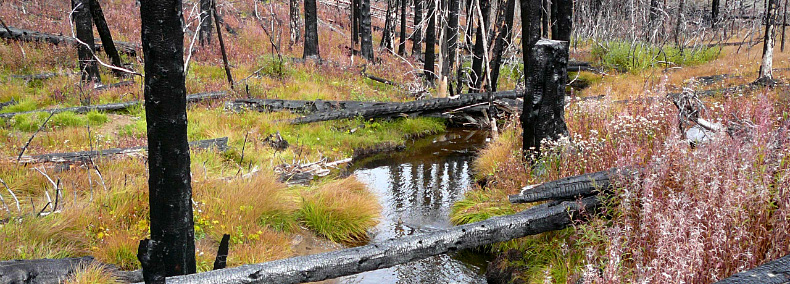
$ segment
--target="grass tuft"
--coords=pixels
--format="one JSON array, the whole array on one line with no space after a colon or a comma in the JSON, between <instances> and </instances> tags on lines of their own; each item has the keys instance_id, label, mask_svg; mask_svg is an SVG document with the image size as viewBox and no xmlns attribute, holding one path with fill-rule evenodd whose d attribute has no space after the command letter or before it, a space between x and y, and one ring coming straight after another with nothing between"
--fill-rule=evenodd
<instances>
[{"instance_id":1,"label":"grass tuft","mask_svg":"<svg viewBox=\"0 0 790 284\"><path fill-rule=\"evenodd\" d=\"M376 218L380 211L380 206L367 190L364 184L358 181L353 177L328 183L322 186L310 194L303 196L302 206L298 212L299 218L307 227L332 241L350 244L359 243L368 240L367 229L378 223Z\"/></svg>"}]
</instances>

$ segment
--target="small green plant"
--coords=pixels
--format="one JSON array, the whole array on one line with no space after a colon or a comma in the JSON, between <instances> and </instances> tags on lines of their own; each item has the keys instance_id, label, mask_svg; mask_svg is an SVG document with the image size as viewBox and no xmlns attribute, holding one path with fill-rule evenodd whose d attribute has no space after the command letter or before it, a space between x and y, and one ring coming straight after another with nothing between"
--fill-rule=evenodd
<instances>
[{"instance_id":1,"label":"small green plant","mask_svg":"<svg viewBox=\"0 0 790 284\"><path fill-rule=\"evenodd\" d=\"M34 110L38 108L38 103L34 100L23 99L17 103L12 105L7 106L0 109L0 113L10 113L30 111Z\"/></svg>"}]
</instances>

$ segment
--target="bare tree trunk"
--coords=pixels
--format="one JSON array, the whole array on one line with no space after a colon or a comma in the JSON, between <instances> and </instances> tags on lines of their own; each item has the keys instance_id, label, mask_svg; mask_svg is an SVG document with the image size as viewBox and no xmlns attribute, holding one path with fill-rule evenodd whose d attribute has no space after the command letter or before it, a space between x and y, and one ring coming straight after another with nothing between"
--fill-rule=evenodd
<instances>
[{"instance_id":1,"label":"bare tree trunk","mask_svg":"<svg viewBox=\"0 0 790 284\"><path fill-rule=\"evenodd\" d=\"M394 24L392 17L393 10L393 6L395 6L397 1L393 0L387 0L387 9L385 15L385 23L384 28L382 32L382 38L380 42L380 47L387 49L393 49L392 42L392 32ZM397 11L397 9L394 10Z\"/></svg>"},{"instance_id":2,"label":"bare tree trunk","mask_svg":"<svg viewBox=\"0 0 790 284\"><path fill-rule=\"evenodd\" d=\"M305 28L305 40L303 58L308 59L320 59L319 49L318 42L317 19L317 13L316 0L304 0Z\"/></svg>"},{"instance_id":3,"label":"bare tree trunk","mask_svg":"<svg viewBox=\"0 0 790 284\"><path fill-rule=\"evenodd\" d=\"M570 44L572 28L573 0L553 0L552 7L554 13L552 16L553 21L552 30L552 39L565 42L566 44Z\"/></svg>"},{"instance_id":4,"label":"bare tree trunk","mask_svg":"<svg viewBox=\"0 0 790 284\"><path fill-rule=\"evenodd\" d=\"M112 65L116 67L122 67L120 56L116 48L99 2L96 0L90 0L90 11L98 33L102 41L102 45L106 54L110 57ZM113 73L117 76L124 74L122 72L113 69Z\"/></svg>"},{"instance_id":5,"label":"bare tree trunk","mask_svg":"<svg viewBox=\"0 0 790 284\"><path fill-rule=\"evenodd\" d=\"M711 26L712 28L716 28L716 24L718 20L720 4L720 0L712 0L711 15Z\"/></svg>"},{"instance_id":6,"label":"bare tree trunk","mask_svg":"<svg viewBox=\"0 0 790 284\"><path fill-rule=\"evenodd\" d=\"M542 0L521 0L522 36L522 50L524 66L525 82L526 89L531 89L538 79L536 66L530 63L533 57L533 48L540 38L541 34L541 28ZM523 109L520 119L523 130L523 147L525 155L537 149L539 141L535 136L535 127L534 123L537 114L533 102L536 98L532 92L525 90Z\"/></svg>"},{"instance_id":7,"label":"bare tree trunk","mask_svg":"<svg viewBox=\"0 0 790 284\"><path fill-rule=\"evenodd\" d=\"M400 27L400 40L398 48L398 53L400 56L404 56L406 47L406 43L407 39L406 37L407 33L406 31L407 27L406 23L407 21L407 8L406 10L408 0L400 0L401 4Z\"/></svg>"},{"instance_id":8,"label":"bare tree trunk","mask_svg":"<svg viewBox=\"0 0 790 284\"><path fill-rule=\"evenodd\" d=\"M212 22L213 15L212 10L212 0L200 0L200 8L201 12L200 17L201 23L200 21L199 41L202 47L207 44L211 44L211 39L213 23Z\"/></svg>"},{"instance_id":9,"label":"bare tree trunk","mask_svg":"<svg viewBox=\"0 0 790 284\"><path fill-rule=\"evenodd\" d=\"M448 50L447 57L442 68L442 75L446 77L450 76L457 56L458 42L459 24L460 0L449 0L449 5L448 22L446 28L445 36L447 41Z\"/></svg>"},{"instance_id":10,"label":"bare tree trunk","mask_svg":"<svg viewBox=\"0 0 790 284\"><path fill-rule=\"evenodd\" d=\"M352 50L356 49L356 45L359 41L360 29L360 0L351 0L352 5L351 6L351 11L352 33Z\"/></svg>"},{"instance_id":11,"label":"bare tree trunk","mask_svg":"<svg viewBox=\"0 0 790 284\"><path fill-rule=\"evenodd\" d=\"M543 0L541 9L542 13L541 15L542 25L542 37L547 38L549 37L550 21L550 10L552 5L551 0Z\"/></svg>"},{"instance_id":12,"label":"bare tree trunk","mask_svg":"<svg viewBox=\"0 0 790 284\"><path fill-rule=\"evenodd\" d=\"M94 45L93 28L93 22L90 9L90 0L72 0L72 8L74 8L73 18L76 28L76 39L88 45L79 44L78 51L79 64L82 76L81 77L82 82L94 82L101 83L101 79L98 68L98 64L93 55L95 51Z\"/></svg>"},{"instance_id":13,"label":"bare tree trunk","mask_svg":"<svg viewBox=\"0 0 790 284\"><path fill-rule=\"evenodd\" d=\"M292 45L298 42L300 38L301 25L300 20L301 20L300 13L299 0L289 0L289 15L290 19L289 23L290 31L290 44Z\"/></svg>"},{"instance_id":14,"label":"bare tree trunk","mask_svg":"<svg viewBox=\"0 0 790 284\"><path fill-rule=\"evenodd\" d=\"M435 69L434 67L435 61L436 19L436 0L425 0L428 2L427 13L428 18L425 39L426 46L425 51L424 73L427 81L432 82L435 78Z\"/></svg>"},{"instance_id":15,"label":"bare tree trunk","mask_svg":"<svg viewBox=\"0 0 790 284\"><path fill-rule=\"evenodd\" d=\"M502 57L505 48L510 44L512 37L512 33L515 10L515 0L507 0L507 2L504 11L505 12L503 25L499 29L499 33L496 39L493 50L493 58L491 64L491 82L490 91L496 91L497 89L498 79Z\"/></svg>"},{"instance_id":16,"label":"bare tree trunk","mask_svg":"<svg viewBox=\"0 0 790 284\"><path fill-rule=\"evenodd\" d=\"M363 57L372 62L374 59L374 54L372 44L372 38L370 10L370 0L360 0L360 21L361 43L361 48L360 50Z\"/></svg>"},{"instance_id":17,"label":"bare tree trunk","mask_svg":"<svg viewBox=\"0 0 790 284\"><path fill-rule=\"evenodd\" d=\"M423 22L422 14L422 10L423 0L414 0L414 30L412 38L413 42L412 49L412 56L416 58L422 58L422 46L421 48L422 40L422 20Z\"/></svg>"},{"instance_id":18,"label":"bare tree trunk","mask_svg":"<svg viewBox=\"0 0 790 284\"><path fill-rule=\"evenodd\" d=\"M683 23L684 13L684 8L685 0L679 0L676 26L675 27L675 35L674 33L676 47L677 46L682 52L683 48L683 44L681 41L681 27Z\"/></svg>"},{"instance_id":19,"label":"bare tree trunk","mask_svg":"<svg viewBox=\"0 0 790 284\"><path fill-rule=\"evenodd\" d=\"M774 27L773 23L774 21L772 12L774 12L775 0L768 0L768 4L766 10L766 23L764 39L764 44L762 62L760 69L758 81L766 83L770 83L773 81L772 74L773 49L774 45Z\"/></svg>"},{"instance_id":20,"label":"bare tree trunk","mask_svg":"<svg viewBox=\"0 0 790 284\"><path fill-rule=\"evenodd\" d=\"M787 12L788 0L785 0L784 5L783 3L782 29L780 52L784 52L785 40L785 29L787 25Z\"/></svg>"},{"instance_id":21,"label":"bare tree trunk","mask_svg":"<svg viewBox=\"0 0 790 284\"><path fill-rule=\"evenodd\" d=\"M211 3L212 7L211 8L216 27L217 34L220 45L224 67L226 73L226 77L229 83L231 89L234 89L234 83L231 72L229 62L226 51L224 42L221 31L221 20L218 14L216 7L216 0L212 0Z\"/></svg>"},{"instance_id":22,"label":"bare tree trunk","mask_svg":"<svg viewBox=\"0 0 790 284\"><path fill-rule=\"evenodd\" d=\"M473 9L474 11L475 0L466 0L466 29L464 41L466 47L464 48L469 49L471 46L474 33L474 22L475 24Z\"/></svg>"},{"instance_id":23,"label":"bare tree trunk","mask_svg":"<svg viewBox=\"0 0 790 284\"><path fill-rule=\"evenodd\" d=\"M485 53L484 42L488 33L488 29L489 23L486 22L489 17L489 0L476 0L481 10L483 22L479 23L477 28L474 49L473 48L472 77L473 87L475 92L479 92L485 77L483 72L484 64L487 64L484 59L484 51Z\"/></svg>"},{"instance_id":24,"label":"bare tree trunk","mask_svg":"<svg viewBox=\"0 0 790 284\"><path fill-rule=\"evenodd\" d=\"M186 96L183 51L184 34L181 25L183 20L181 0L140 0L141 26L141 33L145 65L145 86L144 91L146 116L148 121L147 134L149 149L149 194L151 239L158 244L149 252L148 257L161 258L166 276L191 274L196 272L193 216L191 199L192 195L190 172L190 160L187 133Z\"/></svg>"},{"instance_id":25,"label":"bare tree trunk","mask_svg":"<svg viewBox=\"0 0 790 284\"><path fill-rule=\"evenodd\" d=\"M649 42L651 41L652 33L656 30L660 30L661 26L658 23L658 19L660 15L659 0L650 0L649 17L649 22L648 26L651 28L646 29L645 39ZM715 0L713 1L719 1Z\"/></svg>"}]
</instances>

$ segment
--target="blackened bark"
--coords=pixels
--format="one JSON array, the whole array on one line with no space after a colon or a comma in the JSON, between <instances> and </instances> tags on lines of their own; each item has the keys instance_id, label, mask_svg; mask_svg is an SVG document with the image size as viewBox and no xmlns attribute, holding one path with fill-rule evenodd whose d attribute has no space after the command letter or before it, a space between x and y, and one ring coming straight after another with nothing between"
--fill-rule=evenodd
<instances>
[{"instance_id":1,"label":"blackened bark","mask_svg":"<svg viewBox=\"0 0 790 284\"><path fill-rule=\"evenodd\" d=\"M160 242L149 239L144 239L139 242L137 256L138 260L141 264L141 267L143 271L143 276L145 284L165 284L166 270L163 258L163 248Z\"/></svg>"},{"instance_id":2,"label":"blackened bark","mask_svg":"<svg viewBox=\"0 0 790 284\"><path fill-rule=\"evenodd\" d=\"M104 50L111 60L112 66L121 67L121 60L118 52L116 48L99 2L96 0L90 0L90 11L97 30L101 39ZM117 70L113 70L113 72L116 76L120 76L123 73Z\"/></svg>"},{"instance_id":3,"label":"blackened bark","mask_svg":"<svg viewBox=\"0 0 790 284\"><path fill-rule=\"evenodd\" d=\"M419 59L422 55L422 50L421 46L422 42L422 22L423 20L422 15L423 11L422 10L423 0L414 0L414 29L412 37L413 42L412 49L412 56Z\"/></svg>"},{"instance_id":4,"label":"blackened bark","mask_svg":"<svg viewBox=\"0 0 790 284\"><path fill-rule=\"evenodd\" d=\"M460 0L449 0L449 4L448 23L446 27L446 36L448 43L448 49L447 60L443 61L445 65L442 69L442 76L449 77L455 64L455 60L457 55L458 43L459 24Z\"/></svg>"},{"instance_id":5,"label":"blackened bark","mask_svg":"<svg viewBox=\"0 0 790 284\"><path fill-rule=\"evenodd\" d=\"M525 80L525 87L523 111L520 118L522 123L523 133L523 145L524 153L530 153L530 148L537 149L537 145L535 142L535 126L534 121L537 115L535 111L534 104L536 100L533 93L527 90L531 88L537 80L536 66L529 63L532 57L533 48L540 38L541 22L541 12L542 0L521 0L522 34L522 45Z\"/></svg>"},{"instance_id":6,"label":"blackened bark","mask_svg":"<svg viewBox=\"0 0 790 284\"><path fill-rule=\"evenodd\" d=\"M211 9L215 23L218 38L222 55L226 77L229 83L231 89L234 89L234 83L230 69L229 60L228 60L224 42L221 31L221 19L218 14L216 7L216 0L212 0L211 3L212 6Z\"/></svg>"},{"instance_id":7,"label":"blackened bark","mask_svg":"<svg viewBox=\"0 0 790 284\"><path fill-rule=\"evenodd\" d=\"M305 28L305 40L303 58L321 59L320 58L318 43L317 18L317 13L316 0L304 0Z\"/></svg>"},{"instance_id":8,"label":"blackened bark","mask_svg":"<svg viewBox=\"0 0 790 284\"><path fill-rule=\"evenodd\" d=\"M92 43L94 43L93 30L93 22L90 10L90 0L72 0L73 16L73 21L75 22L76 36L79 41L87 44L87 46L83 44L79 44L78 51L79 64L82 75L80 79L84 82L101 82L97 61L95 60L93 56L95 49Z\"/></svg>"},{"instance_id":9,"label":"blackened bark","mask_svg":"<svg viewBox=\"0 0 790 284\"><path fill-rule=\"evenodd\" d=\"M603 171L567 177L560 179L539 184L526 186L517 194L508 196L511 203L526 203L543 201L548 200L575 200L580 197L586 197L610 191L617 182L639 174L642 169L635 167L626 167L622 168L614 168Z\"/></svg>"},{"instance_id":10,"label":"blackened bark","mask_svg":"<svg viewBox=\"0 0 790 284\"><path fill-rule=\"evenodd\" d=\"M201 23L200 21L199 41L202 47L203 46L211 43L212 27L213 27L212 20L213 16L212 7L212 2L215 0L200 0L200 8L201 12L200 17Z\"/></svg>"},{"instance_id":11,"label":"blackened bark","mask_svg":"<svg viewBox=\"0 0 790 284\"><path fill-rule=\"evenodd\" d=\"M493 58L491 64L491 85L490 87L491 91L496 91L497 87L498 79L502 57L505 48L510 44L512 37L512 33L515 10L515 0L507 0L504 12L505 14L503 25L499 28L499 32L493 50Z\"/></svg>"},{"instance_id":12,"label":"blackened bark","mask_svg":"<svg viewBox=\"0 0 790 284\"><path fill-rule=\"evenodd\" d=\"M370 0L360 0L360 20L361 42L361 48L360 50L363 57L370 61L374 61L374 54L372 44L370 8Z\"/></svg>"},{"instance_id":13,"label":"blackened bark","mask_svg":"<svg viewBox=\"0 0 790 284\"><path fill-rule=\"evenodd\" d=\"M466 29L464 42L466 47L465 48L469 49L472 45L472 39L474 35L474 27L475 19L473 11L474 10L475 0L466 0ZM462 1L464 0L459 0Z\"/></svg>"},{"instance_id":14,"label":"blackened bark","mask_svg":"<svg viewBox=\"0 0 790 284\"><path fill-rule=\"evenodd\" d=\"M427 16L428 18L425 39L426 48L425 49L425 53L424 72L425 76L428 81L433 81L436 77L434 72L435 56L436 22L436 0L425 0L428 2L427 11Z\"/></svg>"},{"instance_id":15,"label":"blackened bark","mask_svg":"<svg viewBox=\"0 0 790 284\"><path fill-rule=\"evenodd\" d=\"M301 18L299 14L300 13L299 0L289 0L289 15L290 21L289 19L290 35L290 45L298 42L300 38L301 25L300 20Z\"/></svg>"},{"instance_id":16,"label":"blackened bark","mask_svg":"<svg viewBox=\"0 0 790 284\"><path fill-rule=\"evenodd\" d=\"M553 24L552 39L565 42L566 45L569 45L571 38L572 26L573 0L553 0L552 8L555 12L552 18L554 20ZM568 59L567 54L566 53L565 63Z\"/></svg>"},{"instance_id":17,"label":"blackened bark","mask_svg":"<svg viewBox=\"0 0 790 284\"><path fill-rule=\"evenodd\" d=\"M407 0L400 0L401 7L400 24L400 40L398 48L398 53L400 56L404 56L406 47L406 43L407 39L406 37L407 33L406 32L407 26L406 24L407 18L406 19L407 14Z\"/></svg>"},{"instance_id":18,"label":"blackened bark","mask_svg":"<svg viewBox=\"0 0 790 284\"><path fill-rule=\"evenodd\" d=\"M655 28L656 29L661 30L662 28L658 23L658 19L660 15L659 0L650 0L649 17L649 27L651 28L646 29L646 33L645 36L646 40L651 41L651 34ZM718 0L713 0L716 1Z\"/></svg>"},{"instance_id":19,"label":"blackened bark","mask_svg":"<svg viewBox=\"0 0 790 284\"><path fill-rule=\"evenodd\" d=\"M567 43L551 40L539 40L532 49L531 55L526 64L530 68L525 86L524 110L522 114L522 119L524 130L524 149L527 154L536 152L540 155L540 144L545 139L553 140L568 134L567 127L564 121L564 103L566 79L565 75L567 66L568 48Z\"/></svg>"},{"instance_id":20,"label":"blackened bark","mask_svg":"<svg viewBox=\"0 0 790 284\"><path fill-rule=\"evenodd\" d=\"M387 0L387 9L385 15L385 23L384 28L382 31L382 38L380 42L380 47L387 49L393 49L392 42L392 33L394 22L391 16L393 12L394 0Z\"/></svg>"},{"instance_id":21,"label":"blackened bark","mask_svg":"<svg viewBox=\"0 0 790 284\"><path fill-rule=\"evenodd\" d=\"M720 1L718 0L712 0L711 19L711 27L714 28L716 27L716 24L718 20L719 11L720 5Z\"/></svg>"},{"instance_id":22,"label":"blackened bark","mask_svg":"<svg viewBox=\"0 0 790 284\"><path fill-rule=\"evenodd\" d=\"M313 255L307 255L257 264L253 264L192 275L168 278L167 282L173 284L188 283L223 283L230 284L253 283L276 283L281 284L319 281L393 266L411 261L445 253L468 249L538 233L562 229L584 216L583 212L595 212L601 203L596 197L589 197L580 200L541 204L512 215L493 217L484 221L462 225L423 234L391 239L374 244Z\"/></svg>"},{"instance_id":23,"label":"blackened bark","mask_svg":"<svg viewBox=\"0 0 790 284\"><path fill-rule=\"evenodd\" d=\"M776 284L789 283L790 281L790 260L790 255L785 256L780 258L763 264L750 270L738 273L715 283L716 284Z\"/></svg>"},{"instance_id":24,"label":"blackened bark","mask_svg":"<svg viewBox=\"0 0 790 284\"><path fill-rule=\"evenodd\" d=\"M230 234L224 234L221 240L220 245L218 250L213 267L214 270L226 268L228 253L229 253L229 244Z\"/></svg>"},{"instance_id":25,"label":"blackened bark","mask_svg":"<svg viewBox=\"0 0 790 284\"><path fill-rule=\"evenodd\" d=\"M485 74L483 70L485 62L484 53L486 51L484 47L483 42L488 33L488 22L490 6L489 4L489 0L476 0L480 6L483 20L480 24L479 22L476 32L475 43L473 51L472 73L471 75L474 91L480 91L480 89L484 80Z\"/></svg>"},{"instance_id":26,"label":"blackened bark","mask_svg":"<svg viewBox=\"0 0 790 284\"><path fill-rule=\"evenodd\" d=\"M785 34L787 23L787 12L788 0L785 0L783 7L782 26L781 43L780 48L780 52L784 52L785 40Z\"/></svg>"},{"instance_id":27,"label":"blackened bark","mask_svg":"<svg viewBox=\"0 0 790 284\"><path fill-rule=\"evenodd\" d=\"M190 274L196 272L190 165L190 160L187 136L186 94L183 53L182 4L181 0L141 0L140 10L141 16L141 36L145 61L145 86L144 91L149 151L149 192L151 239L161 245L161 249L153 249L162 259L166 276Z\"/></svg>"}]
</instances>

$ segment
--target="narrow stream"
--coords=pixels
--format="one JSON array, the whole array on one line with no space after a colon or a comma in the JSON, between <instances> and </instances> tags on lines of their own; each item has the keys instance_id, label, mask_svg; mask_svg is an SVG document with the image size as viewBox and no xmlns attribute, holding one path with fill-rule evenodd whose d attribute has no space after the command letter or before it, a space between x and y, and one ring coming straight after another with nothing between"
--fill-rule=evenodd
<instances>
[{"instance_id":1,"label":"narrow stream","mask_svg":"<svg viewBox=\"0 0 790 284\"><path fill-rule=\"evenodd\" d=\"M372 232L371 242L380 242L385 240L447 228L452 225L449 219L452 204L461 199L473 180L471 174L471 163L477 150L483 146L489 134L485 131L462 129L451 129L445 133L421 139L408 143L406 151L375 157L359 164L353 173L376 194L382 206L382 216L379 224ZM471 252L466 251L453 255L441 255L392 267L341 278L339 283L486 283L483 275L486 262L485 256Z\"/></svg>"}]
</instances>

